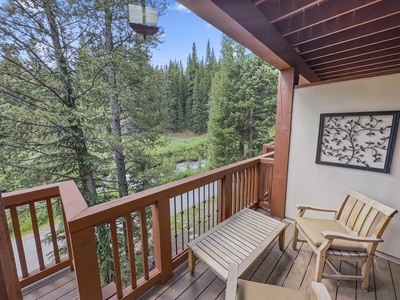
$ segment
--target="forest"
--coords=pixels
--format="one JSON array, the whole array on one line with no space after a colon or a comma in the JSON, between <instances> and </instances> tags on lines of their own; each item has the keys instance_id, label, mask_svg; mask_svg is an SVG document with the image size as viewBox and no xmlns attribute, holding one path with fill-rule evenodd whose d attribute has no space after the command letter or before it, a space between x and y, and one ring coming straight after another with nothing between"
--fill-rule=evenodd
<instances>
[{"instance_id":1,"label":"forest","mask_svg":"<svg viewBox=\"0 0 400 300\"><path fill-rule=\"evenodd\" d=\"M163 41L163 28L154 36L145 38L136 34L128 27L128 2L117 0L86 1L82 0L10 0L0 2L0 191L12 191L67 180L74 180L88 204L92 205L131 194L190 175L191 171L177 174L176 164L193 160L206 161L205 166L200 171L218 167L261 154L261 144L274 141L277 79L277 71L230 38L223 36L221 42L221 53L215 54L213 48L208 42L205 57L198 57L195 42L185 62L173 60L163 66L151 65L151 50ZM167 2L149 0L147 5L156 7L161 16L167 7ZM196 137L184 144L176 137L182 132ZM18 213L24 219L24 211Z\"/></svg>"},{"instance_id":2,"label":"forest","mask_svg":"<svg viewBox=\"0 0 400 300\"><path fill-rule=\"evenodd\" d=\"M205 57L198 58L195 42L186 62L172 60L165 66L152 66L150 49L161 42L163 31L145 40L133 32L127 25L127 6L125 1L35 1L19 0L2 3L0 9L1 34L0 47L0 186L5 192L70 179L75 180L90 205L145 189L174 180L175 163L185 160L203 159L208 161L207 168L213 168L260 154L261 144L272 140L274 133L277 74L275 70L253 55L246 55L244 48L227 37L222 37L222 52L217 56L208 42ZM198 146L197 157L179 156L179 149L168 150L171 133L187 131L206 136ZM163 2L152 3L162 14L167 4Z\"/></svg>"}]
</instances>

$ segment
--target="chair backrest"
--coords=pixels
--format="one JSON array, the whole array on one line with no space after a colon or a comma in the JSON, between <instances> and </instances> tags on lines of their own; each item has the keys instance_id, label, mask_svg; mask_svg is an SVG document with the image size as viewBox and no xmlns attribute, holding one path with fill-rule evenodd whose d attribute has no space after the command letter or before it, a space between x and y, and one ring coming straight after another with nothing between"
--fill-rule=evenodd
<instances>
[{"instance_id":1,"label":"chair backrest","mask_svg":"<svg viewBox=\"0 0 400 300\"><path fill-rule=\"evenodd\" d=\"M346 193L344 198L334 218L341 224L349 229L354 233L363 237L375 237L380 238L391 219L398 211L358 192L350 188Z\"/></svg>"}]
</instances>

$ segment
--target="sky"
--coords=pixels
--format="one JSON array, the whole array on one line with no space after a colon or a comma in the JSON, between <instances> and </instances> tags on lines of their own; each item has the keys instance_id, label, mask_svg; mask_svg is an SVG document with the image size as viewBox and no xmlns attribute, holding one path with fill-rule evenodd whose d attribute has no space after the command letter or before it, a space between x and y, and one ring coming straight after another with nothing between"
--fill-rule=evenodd
<instances>
[{"instance_id":1,"label":"sky","mask_svg":"<svg viewBox=\"0 0 400 300\"><path fill-rule=\"evenodd\" d=\"M164 31L163 39L165 43L159 45L157 48L152 50L152 65L166 65L171 60L181 60L185 67L187 59L192 50L192 43L196 43L198 58L205 57L207 42L210 39L210 44L214 51L218 59L221 46L222 33L217 29L184 7L173 0L169 0L169 7L163 16L159 17L158 26L163 27Z\"/></svg>"}]
</instances>

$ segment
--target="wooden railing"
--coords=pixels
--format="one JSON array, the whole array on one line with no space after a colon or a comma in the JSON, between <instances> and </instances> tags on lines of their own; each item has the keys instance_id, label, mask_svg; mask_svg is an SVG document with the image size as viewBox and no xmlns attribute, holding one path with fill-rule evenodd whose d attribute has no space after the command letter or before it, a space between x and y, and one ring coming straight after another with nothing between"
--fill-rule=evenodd
<instances>
[{"instance_id":1,"label":"wooden railing","mask_svg":"<svg viewBox=\"0 0 400 300\"><path fill-rule=\"evenodd\" d=\"M3 194L3 202L6 213L11 222L11 226L10 230L15 239L15 243L17 252L16 261L21 273L20 280L20 284L21 288L48 276L68 266L73 267L71 256L71 243L69 237L67 219L67 211L70 216L70 220L74 214L73 211L80 207L87 208L85 202L73 181L56 184L9 193ZM38 212L45 214L50 230L53 258L49 263L45 263L43 249L42 249L44 242L39 229L38 216ZM24 242L21 233L21 217L31 224L32 232L35 244L35 249L25 249ZM57 234L65 237L67 251L67 255L61 256ZM56 221L63 223L63 230L57 232ZM31 261L33 261L33 265L38 265L38 268L34 268L27 263L27 257ZM59 210L56 217L53 209L58 206ZM29 256L26 254L29 250Z\"/></svg>"},{"instance_id":2,"label":"wooden railing","mask_svg":"<svg viewBox=\"0 0 400 300\"><path fill-rule=\"evenodd\" d=\"M172 275L172 270L187 259L187 243L192 239L207 231L220 222L244 208L260 205L269 206L264 195L270 195L272 181L273 159L274 152L270 152L261 156L210 171L125 197L88 208L74 182L70 181L44 187L4 195L5 208L10 209L14 231L18 228L14 210L20 205L29 205L33 221L35 203L44 200L51 216L51 201L61 201L65 232L68 243L68 253L73 253L73 259L80 299L132 299L143 293L156 283L167 281ZM50 266L41 264L38 271L23 273L21 280L23 286L46 276L53 272L71 264L69 257L58 259L55 253L55 262ZM114 275L103 283L100 277L99 260L103 260L105 254L112 259L111 267ZM53 245L57 245L54 235L55 225L50 221ZM98 250L100 237L107 240L99 254ZM38 235L38 228L34 226L35 240ZM40 247L36 247L37 253L41 253Z\"/></svg>"}]
</instances>

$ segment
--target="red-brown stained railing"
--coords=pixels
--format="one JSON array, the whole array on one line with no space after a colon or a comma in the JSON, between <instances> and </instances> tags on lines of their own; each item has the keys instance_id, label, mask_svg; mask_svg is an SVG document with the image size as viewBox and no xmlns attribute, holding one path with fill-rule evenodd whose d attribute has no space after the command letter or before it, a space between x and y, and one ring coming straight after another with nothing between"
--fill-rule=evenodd
<instances>
[{"instance_id":1,"label":"red-brown stained railing","mask_svg":"<svg viewBox=\"0 0 400 300\"><path fill-rule=\"evenodd\" d=\"M21 269L22 273L22 277L24 278L28 277L28 272L24 248L22 241L20 228L19 223L18 215L15 207L11 207L10 209L10 213L12 222L13 230L17 248L19 259Z\"/></svg>"},{"instance_id":2,"label":"red-brown stained railing","mask_svg":"<svg viewBox=\"0 0 400 300\"><path fill-rule=\"evenodd\" d=\"M118 242L117 229L116 220L115 219L110 222L111 239L112 243L112 249L114 268L114 272L116 288L116 291L118 299L122 298L123 294L122 293L122 282L121 273L120 262L119 249Z\"/></svg>"},{"instance_id":3,"label":"red-brown stained railing","mask_svg":"<svg viewBox=\"0 0 400 300\"><path fill-rule=\"evenodd\" d=\"M140 227L141 233L142 261L143 267L144 279L147 280L149 279L149 274L148 255L149 251L148 250L148 241L147 226L145 209L143 208L141 209L140 210Z\"/></svg>"},{"instance_id":4,"label":"red-brown stained railing","mask_svg":"<svg viewBox=\"0 0 400 300\"><path fill-rule=\"evenodd\" d=\"M39 264L39 268L40 270L44 270L45 269L44 262L43 253L41 243L39 230L38 223L35 206L35 203L29 203L29 207L32 225L36 249L36 252Z\"/></svg>"},{"instance_id":5,"label":"red-brown stained railing","mask_svg":"<svg viewBox=\"0 0 400 300\"><path fill-rule=\"evenodd\" d=\"M53 251L55 259L55 262L58 263L60 262L59 249L57 239L55 224L54 220L54 216L52 206L51 199L46 199L46 203L47 211L50 227L51 234L53 247Z\"/></svg>"},{"instance_id":6,"label":"red-brown stained railing","mask_svg":"<svg viewBox=\"0 0 400 300\"><path fill-rule=\"evenodd\" d=\"M74 263L80 299L99 299L106 297L112 299L131 299L139 296L157 282L166 282L172 275L172 270L186 259L188 253L184 250L172 254L172 237L177 230L171 229L170 201L180 196L192 197L191 201L187 198L185 219L194 222L186 228L188 239L201 234L201 229L208 229L246 207L257 205L268 186L263 177L270 174L262 166L271 164L273 153L268 154L210 171L125 197L88 208L75 184L71 181L49 186L28 192L32 201L19 199L13 204L14 209L10 209L13 222L14 231L18 232L18 225L14 224L18 219L15 207L24 204L30 204L32 216L35 201L46 201L49 217L52 215L51 198L60 197L62 205L63 218L65 222L66 239L69 253L74 253ZM112 250L115 275L115 285L108 285L102 289L100 280L96 246L95 227L110 223ZM128 287L123 286L121 271L121 258L118 242L118 219L123 217L126 222L127 259L130 267ZM139 227L143 269L143 278L137 278L135 262L136 258L133 222ZM152 225L155 269L149 271L149 245L147 225ZM152 224L147 224L145 210L152 207ZM55 232L54 224L50 221L53 244L54 246ZM131 214L139 214L139 221L135 223ZM22 246L19 250L24 258L24 250ZM202 207L204 211L195 213ZM18 245L18 233L16 233L16 241ZM60 259L61 263L70 263ZM25 268L22 260L21 269Z\"/></svg>"},{"instance_id":7,"label":"red-brown stained railing","mask_svg":"<svg viewBox=\"0 0 400 300\"><path fill-rule=\"evenodd\" d=\"M130 275L130 283L133 290L137 287L136 267L134 239L133 236L132 217L131 213L130 213L126 215L126 224L127 244L129 257Z\"/></svg>"},{"instance_id":8,"label":"red-brown stained railing","mask_svg":"<svg viewBox=\"0 0 400 300\"><path fill-rule=\"evenodd\" d=\"M69 190L71 183L62 183L58 184L54 184L42 187L33 188L20 191L3 194L3 201L5 209L10 211L11 222L15 238L17 252L21 269L20 286L24 287L50 275L72 264L72 260L67 256L61 258L59 252L54 219L54 215L52 207L52 199L60 197L60 191L59 187L63 185L68 185ZM37 217L37 207L41 205L43 210L47 211L54 254L54 261L45 264L44 259ZM35 244L35 249L25 249L21 234L20 223L17 210L21 207L27 207L29 208L29 212ZM30 255L36 255L39 268L34 270L28 269L26 261L27 250L29 250ZM64 227L67 231L67 223L64 217ZM76 198L68 202L74 202L74 205L77 205ZM69 242L68 234L66 231L66 238ZM71 253L70 248L67 253Z\"/></svg>"}]
</instances>

